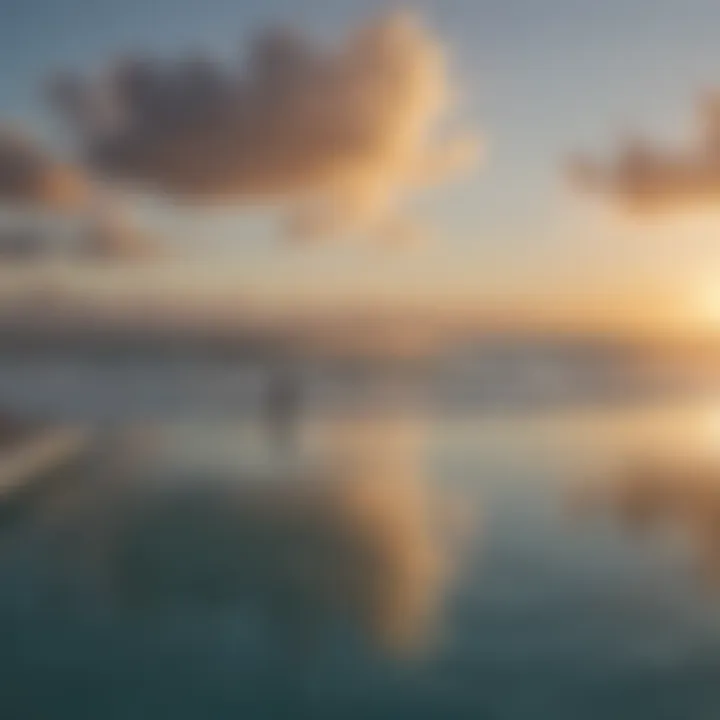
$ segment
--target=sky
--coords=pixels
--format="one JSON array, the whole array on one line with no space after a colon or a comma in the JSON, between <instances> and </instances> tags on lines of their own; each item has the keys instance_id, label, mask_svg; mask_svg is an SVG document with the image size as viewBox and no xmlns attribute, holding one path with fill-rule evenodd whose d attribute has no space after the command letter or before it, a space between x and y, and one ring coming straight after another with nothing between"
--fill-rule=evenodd
<instances>
[{"instance_id":1,"label":"sky","mask_svg":"<svg viewBox=\"0 0 720 720\"><path fill-rule=\"evenodd\" d=\"M430 240L410 249L382 248L366 243L312 243L301 248L290 247L281 236L275 214L255 207L198 210L132 197L133 213L147 230L173 238L179 263L204 282L335 295L383 288L385 292L448 296L523 298L528 307L538 303L575 305L623 295L650 306L659 295L720 317L720 293L712 294L720 268L720 206L647 219L627 216L611 202L576 191L562 170L569 156L577 151L610 158L624 135L635 132L668 144L680 143L692 133L697 95L720 86L720 4L715 0L430 0L402 4L420 17L447 52L458 102L456 113L463 124L477 131L483 146L483 160L475 172L419 194L412 205L416 221L432 229ZM221 59L236 56L259 29L277 22L328 40L396 5L380 1L248 0L123 0L0 0L0 118L30 127L52 146L68 149L68 139L56 117L49 112L42 93L49 77L59 70L93 72L121 56L141 51L167 58L199 49Z\"/></svg>"}]
</instances>

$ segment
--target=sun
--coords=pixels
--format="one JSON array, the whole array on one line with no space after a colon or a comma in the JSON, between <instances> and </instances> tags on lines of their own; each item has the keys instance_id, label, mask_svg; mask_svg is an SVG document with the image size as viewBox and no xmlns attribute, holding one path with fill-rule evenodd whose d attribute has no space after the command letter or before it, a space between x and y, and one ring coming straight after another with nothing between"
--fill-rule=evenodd
<instances>
[{"instance_id":1,"label":"sun","mask_svg":"<svg viewBox=\"0 0 720 720\"><path fill-rule=\"evenodd\" d=\"M689 310L693 319L697 321L701 325L720 330L720 272L716 283L704 283L691 293L691 298Z\"/></svg>"}]
</instances>

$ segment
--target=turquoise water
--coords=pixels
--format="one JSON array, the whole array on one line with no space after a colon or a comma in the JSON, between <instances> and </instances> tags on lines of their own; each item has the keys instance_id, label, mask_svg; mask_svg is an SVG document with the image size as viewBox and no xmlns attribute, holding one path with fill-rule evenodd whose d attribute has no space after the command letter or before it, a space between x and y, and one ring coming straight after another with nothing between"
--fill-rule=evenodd
<instances>
[{"instance_id":1,"label":"turquoise water","mask_svg":"<svg viewBox=\"0 0 720 720\"><path fill-rule=\"evenodd\" d=\"M720 717L720 597L713 572L720 568L720 476L689 472L699 458L711 468L720 429L720 405L708 400L576 409L502 417L479 410L458 415L412 406L312 413L301 420L296 446L279 453L258 417L221 414L117 421L87 460L3 507L0 543L0 705L8 718L400 718L699 719ZM639 481L637 469L647 466L678 467L685 473L680 483Z\"/></svg>"}]
</instances>

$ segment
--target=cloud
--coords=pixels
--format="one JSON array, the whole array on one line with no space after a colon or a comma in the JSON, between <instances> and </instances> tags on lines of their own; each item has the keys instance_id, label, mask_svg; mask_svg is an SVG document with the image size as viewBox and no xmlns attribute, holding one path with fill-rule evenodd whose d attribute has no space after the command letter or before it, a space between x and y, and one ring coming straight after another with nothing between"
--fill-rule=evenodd
<instances>
[{"instance_id":1,"label":"cloud","mask_svg":"<svg viewBox=\"0 0 720 720\"><path fill-rule=\"evenodd\" d=\"M163 254L156 240L139 230L127 213L123 211L117 203L111 204L106 203L95 210L73 254L79 258L100 261L108 261L137 262L159 258Z\"/></svg>"},{"instance_id":2,"label":"cloud","mask_svg":"<svg viewBox=\"0 0 720 720\"><path fill-rule=\"evenodd\" d=\"M77 207L85 201L89 190L88 183L83 173L80 169L53 159L38 143L18 131L0 127L0 204L6 204L37 207L44 209L60 210Z\"/></svg>"},{"instance_id":3,"label":"cloud","mask_svg":"<svg viewBox=\"0 0 720 720\"><path fill-rule=\"evenodd\" d=\"M570 163L570 177L578 187L606 195L631 211L642 213L682 210L700 205L720 205L720 92L703 100L698 107L698 132L693 145L686 149L673 152L666 151L644 140L634 141L626 145L615 159L607 164L580 156Z\"/></svg>"},{"instance_id":4,"label":"cloud","mask_svg":"<svg viewBox=\"0 0 720 720\"><path fill-rule=\"evenodd\" d=\"M57 228L45 228L24 224L7 226L0 229L0 263L39 263L52 259L63 259L75 261L110 262L139 262L157 258L163 255L155 240L140 231L118 212L96 215L80 227L60 232Z\"/></svg>"},{"instance_id":5,"label":"cloud","mask_svg":"<svg viewBox=\"0 0 720 720\"><path fill-rule=\"evenodd\" d=\"M0 127L0 205L17 208L56 212L60 211L89 216L86 227L69 241L55 224L51 231L37 223L15 225L7 220L0 230L0 260L23 261L41 260L54 256L99 259L141 259L156 254L157 249L153 242L134 227L116 199L81 167L56 160L36 141L19 131Z\"/></svg>"},{"instance_id":6,"label":"cloud","mask_svg":"<svg viewBox=\"0 0 720 720\"><path fill-rule=\"evenodd\" d=\"M307 238L349 230L375 230L393 223L408 195L421 187L444 181L474 164L477 154L476 138L447 128L453 97L445 55L439 42L411 15L398 12L349 32L338 44L320 44L287 29L265 32L254 39L244 65L226 67L216 61L189 58L167 63L145 58L119 63L94 81L75 77L60 78L53 84L53 99L67 116L90 165L108 176L143 186L186 201L272 204L287 212L290 231Z\"/></svg>"}]
</instances>

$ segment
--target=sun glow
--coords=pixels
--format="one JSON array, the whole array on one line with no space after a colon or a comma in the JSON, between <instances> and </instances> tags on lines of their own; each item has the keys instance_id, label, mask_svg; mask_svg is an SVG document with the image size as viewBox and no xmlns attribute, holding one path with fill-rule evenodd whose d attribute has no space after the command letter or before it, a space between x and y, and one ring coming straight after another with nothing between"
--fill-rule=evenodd
<instances>
[{"instance_id":1,"label":"sun glow","mask_svg":"<svg viewBox=\"0 0 720 720\"><path fill-rule=\"evenodd\" d=\"M720 328L720 273L716 282L706 282L692 293L691 307L690 309L695 319L704 326Z\"/></svg>"}]
</instances>

